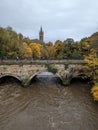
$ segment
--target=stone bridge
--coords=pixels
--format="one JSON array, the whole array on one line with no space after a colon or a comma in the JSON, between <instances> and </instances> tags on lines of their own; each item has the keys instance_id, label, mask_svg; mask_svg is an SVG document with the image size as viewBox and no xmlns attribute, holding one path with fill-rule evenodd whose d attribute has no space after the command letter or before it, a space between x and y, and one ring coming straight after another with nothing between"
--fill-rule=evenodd
<instances>
[{"instance_id":1,"label":"stone bridge","mask_svg":"<svg viewBox=\"0 0 98 130\"><path fill-rule=\"evenodd\" d=\"M30 61L32 60L13 61L12 60L10 61L4 61L0 62L0 79L2 79L7 76L11 76L11 77L15 78L21 82L23 86L29 85L32 79L33 78L38 75L42 72L49 72L48 64L49 65L51 66L51 68L55 68L57 70L55 74L57 76L61 79L63 84L65 84L65 85L69 83L72 78L77 77L78 77L84 74L83 69L84 61L80 60L34 60Z\"/></svg>"}]
</instances>

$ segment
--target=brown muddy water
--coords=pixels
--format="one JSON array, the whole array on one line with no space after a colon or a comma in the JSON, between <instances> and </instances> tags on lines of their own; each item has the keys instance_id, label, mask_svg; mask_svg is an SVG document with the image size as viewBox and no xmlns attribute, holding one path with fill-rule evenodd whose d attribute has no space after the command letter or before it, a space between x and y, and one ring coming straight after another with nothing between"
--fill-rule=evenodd
<instances>
[{"instance_id":1,"label":"brown muddy water","mask_svg":"<svg viewBox=\"0 0 98 130\"><path fill-rule=\"evenodd\" d=\"M60 84L56 83L51 83L45 82L41 83L40 82L36 83L33 83L30 87L24 88L19 85L15 83L10 83L1 85L0 88L0 130L98 130L98 103L95 103L92 98L90 94L89 86L86 84L77 82L72 84L68 87L61 86Z\"/></svg>"}]
</instances>

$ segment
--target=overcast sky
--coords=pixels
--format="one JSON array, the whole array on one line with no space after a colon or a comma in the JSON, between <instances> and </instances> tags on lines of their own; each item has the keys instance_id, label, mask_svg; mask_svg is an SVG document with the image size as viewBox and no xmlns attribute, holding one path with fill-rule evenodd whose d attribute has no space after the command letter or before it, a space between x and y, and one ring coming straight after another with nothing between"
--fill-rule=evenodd
<instances>
[{"instance_id":1,"label":"overcast sky","mask_svg":"<svg viewBox=\"0 0 98 130\"><path fill-rule=\"evenodd\" d=\"M5 27L10 26L16 31L19 33L21 33L25 36L34 39L38 38L38 33L41 25L43 27L44 33L45 34L44 41L46 42L50 41L54 42L59 39L60 40L64 41L67 38L72 38L76 41L82 39L83 37L87 37L98 31L98 0L0 0L0 26Z\"/></svg>"}]
</instances>

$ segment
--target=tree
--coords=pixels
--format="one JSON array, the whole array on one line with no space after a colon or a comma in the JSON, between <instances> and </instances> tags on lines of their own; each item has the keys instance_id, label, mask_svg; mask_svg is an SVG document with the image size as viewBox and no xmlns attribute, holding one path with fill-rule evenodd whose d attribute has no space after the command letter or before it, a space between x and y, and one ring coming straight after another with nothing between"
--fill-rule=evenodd
<instances>
[{"instance_id":1,"label":"tree","mask_svg":"<svg viewBox=\"0 0 98 130\"><path fill-rule=\"evenodd\" d=\"M59 59L63 59L65 57L64 52L65 47L62 41L58 40L55 42L54 48L55 50L55 58Z\"/></svg>"},{"instance_id":2,"label":"tree","mask_svg":"<svg viewBox=\"0 0 98 130\"><path fill-rule=\"evenodd\" d=\"M32 56L35 60L37 58L40 59L41 57L41 44L35 43L30 43L30 47L32 51Z\"/></svg>"},{"instance_id":3,"label":"tree","mask_svg":"<svg viewBox=\"0 0 98 130\"><path fill-rule=\"evenodd\" d=\"M0 58L2 59L6 53L5 48L4 50L4 46L5 44L7 39L4 37L6 36L5 31L1 26L0 29Z\"/></svg>"},{"instance_id":4,"label":"tree","mask_svg":"<svg viewBox=\"0 0 98 130\"><path fill-rule=\"evenodd\" d=\"M86 62L86 66L85 67L88 73L88 75L90 78L91 76L94 82L98 82L98 58L96 53L94 49L91 49L89 54L86 56L85 55L84 61Z\"/></svg>"},{"instance_id":5,"label":"tree","mask_svg":"<svg viewBox=\"0 0 98 130\"><path fill-rule=\"evenodd\" d=\"M89 54L87 55L89 56L85 56L85 59L84 59L86 63L85 70L86 68L88 77L91 77L94 83L94 85L91 90L91 92L94 98L94 100L98 101L98 58L96 53L94 49L91 49Z\"/></svg>"},{"instance_id":6,"label":"tree","mask_svg":"<svg viewBox=\"0 0 98 130\"><path fill-rule=\"evenodd\" d=\"M22 58L32 58L32 49L29 47L27 43L23 42L23 45L21 49L23 50L21 50L22 54Z\"/></svg>"},{"instance_id":7,"label":"tree","mask_svg":"<svg viewBox=\"0 0 98 130\"><path fill-rule=\"evenodd\" d=\"M87 55L88 55L91 48L91 44L89 40L87 39L89 38L85 38L81 40L80 43L80 52L82 57L84 58L86 54Z\"/></svg>"},{"instance_id":8,"label":"tree","mask_svg":"<svg viewBox=\"0 0 98 130\"><path fill-rule=\"evenodd\" d=\"M55 50L52 42L48 42L46 45L46 48L48 56L47 58L50 59L54 59L55 55Z\"/></svg>"},{"instance_id":9,"label":"tree","mask_svg":"<svg viewBox=\"0 0 98 130\"><path fill-rule=\"evenodd\" d=\"M97 83L92 87L91 92L95 101L98 101L98 83Z\"/></svg>"}]
</instances>

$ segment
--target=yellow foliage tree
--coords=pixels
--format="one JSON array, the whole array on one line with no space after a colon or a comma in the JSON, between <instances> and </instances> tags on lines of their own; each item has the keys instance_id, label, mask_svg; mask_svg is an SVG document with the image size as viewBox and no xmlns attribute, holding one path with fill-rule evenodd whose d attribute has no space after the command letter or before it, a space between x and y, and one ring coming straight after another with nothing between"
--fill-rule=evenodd
<instances>
[{"instance_id":1,"label":"yellow foliage tree","mask_svg":"<svg viewBox=\"0 0 98 130\"><path fill-rule=\"evenodd\" d=\"M83 59L86 55L88 55L91 48L91 44L87 38L85 38L80 41L80 45L79 52L80 50L82 57L83 55Z\"/></svg>"},{"instance_id":2,"label":"yellow foliage tree","mask_svg":"<svg viewBox=\"0 0 98 130\"><path fill-rule=\"evenodd\" d=\"M82 49L87 50L90 48L90 44L89 43L85 41L86 42L82 42L82 43L81 46L82 44Z\"/></svg>"},{"instance_id":3,"label":"yellow foliage tree","mask_svg":"<svg viewBox=\"0 0 98 130\"><path fill-rule=\"evenodd\" d=\"M34 59L39 58L40 60L41 56L41 44L35 43L30 43L30 47L32 51L32 55Z\"/></svg>"},{"instance_id":4,"label":"yellow foliage tree","mask_svg":"<svg viewBox=\"0 0 98 130\"><path fill-rule=\"evenodd\" d=\"M55 50L53 44L50 42L49 41L46 45L46 48L48 56L47 58L52 59L54 59L55 55Z\"/></svg>"},{"instance_id":5,"label":"yellow foliage tree","mask_svg":"<svg viewBox=\"0 0 98 130\"><path fill-rule=\"evenodd\" d=\"M91 49L89 54L86 56L85 55L84 61L86 62L86 66L85 67L88 73L88 76L93 78L94 82L98 81L98 58L96 53L94 49Z\"/></svg>"},{"instance_id":6,"label":"yellow foliage tree","mask_svg":"<svg viewBox=\"0 0 98 130\"><path fill-rule=\"evenodd\" d=\"M27 54L26 53L27 57L31 58L32 56L32 50L29 46L26 48Z\"/></svg>"},{"instance_id":7,"label":"yellow foliage tree","mask_svg":"<svg viewBox=\"0 0 98 130\"><path fill-rule=\"evenodd\" d=\"M21 52L21 57L24 58L31 58L32 56L32 50L31 49L26 42L23 42L23 46L20 48Z\"/></svg>"},{"instance_id":8,"label":"yellow foliage tree","mask_svg":"<svg viewBox=\"0 0 98 130\"><path fill-rule=\"evenodd\" d=\"M94 49L91 49L89 55L84 58L86 59L84 59L86 63L86 66L85 67L87 71L88 76L93 78L94 84L94 85L91 90L91 92L93 96L94 100L98 101L98 82L97 84L98 80L98 58L96 53Z\"/></svg>"},{"instance_id":9,"label":"yellow foliage tree","mask_svg":"<svg viewBox=\"0 0 98 130\"><path fill-rule=\"evenodd\" d=\"M91 92L95 101L98 101L98 83L97 83L92 87Z\"/></svg>"}]
</instances>

